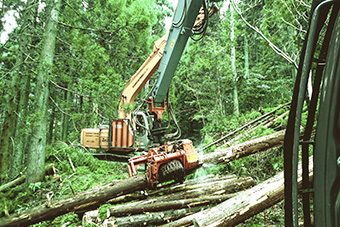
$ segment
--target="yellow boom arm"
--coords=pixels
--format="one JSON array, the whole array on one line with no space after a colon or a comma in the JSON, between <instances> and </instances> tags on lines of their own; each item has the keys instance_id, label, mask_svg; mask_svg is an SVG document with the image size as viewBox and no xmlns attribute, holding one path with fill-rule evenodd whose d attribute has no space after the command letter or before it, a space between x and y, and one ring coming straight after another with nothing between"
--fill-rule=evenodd
<instances>
[{"instance_id":1,"label":"yellow boom arm","mask_svg":"<svg viewBox=\"0 0 340 227\"><path fill-rule=\"evenodd\" d=\"M120 101L118 109L118 117L122 119L127 119L125 118L131 119L131 114L126 112L124 107L128 104L132 105L136 97L147 82L158 68L161 60L166 43L168 37L168 33L167 33L154 43L154 51L150 54L148 58L133 76L131 77L122 93L122 96L120 97Z\"/></svg>"}]
</instances>

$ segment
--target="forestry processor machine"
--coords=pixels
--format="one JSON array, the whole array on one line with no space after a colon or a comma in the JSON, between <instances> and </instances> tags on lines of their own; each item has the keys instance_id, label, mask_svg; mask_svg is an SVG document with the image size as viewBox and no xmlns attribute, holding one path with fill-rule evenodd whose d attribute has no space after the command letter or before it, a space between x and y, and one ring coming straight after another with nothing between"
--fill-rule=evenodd
<instances>
[{"instance_id":1,"label":"forestry processor machine","mask_svg":"<svg viewBox=\"0 0 340 227\"><path fill-rule=\"evenodd\" d=\"M122 94L118 108L118 119L113 119L109 125L105 125L95 129L83 129L81 133L81 145L87 148L106 150L107 153L118 155L124 155L133 153L137 151L143 152L146 154L129 159L128 170L130 176L136 174L138 165L146 164L147 172L150 186L153 187L158 183L170 180L182 181L185 175L200 166L197 154L190 140L179 140L181 132L174 115L168 96L169 88L175 71L189 37L195 40L200 40L205 34L208 24L208 20L218 9L214 2L218 1L194 0L179 0L169 32L160 39L155 42L153 52L128 82ZM157 80L153 87L142 101L142 104L133 110L129 111L137 95L154 73L157 73ZM170 118L175 123L176 132L170 132ZM168 116L168 121L166 124L161 115L167 110ZM148 107L143 109L144 105Z\"/></svg>"},{"instance_id":2,"label":"forestry processor machine","mask_svg":"<svg viewBox=\"0 0 340 227\"><path fill-rule=\"evenodd\" d=\"M312 3L308 31L302 48L289 117L284 144L285 182L285 226L301 226L299 215L303 216L303 226L331 227L340 226L340 0L314 0ZM298 172L299 159L302 163L302 185L298 184ZM308 81L312 81L312 94L308 100L307 93ZM302 112L307 109L307 117L302 132L301 127L303 121ZM313 164L313 182L309 172ZM299 204L303 204L300 210Z\"/></svg>"}]
</instances>

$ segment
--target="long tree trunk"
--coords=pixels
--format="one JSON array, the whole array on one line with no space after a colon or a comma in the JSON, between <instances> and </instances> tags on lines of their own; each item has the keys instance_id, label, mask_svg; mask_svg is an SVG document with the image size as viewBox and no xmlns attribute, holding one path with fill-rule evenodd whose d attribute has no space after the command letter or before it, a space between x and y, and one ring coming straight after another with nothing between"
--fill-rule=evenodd
<instances>
[{"instance_id":1,"label":"long tree trunk","mask_svg":"<svg viewBox=\"0 0 340 227\"><path fill-rule=\"evenodd\" d=\"M194 226L206 226L210 225L217 226L234 226L263 211L284 199L284 180L283 171L273 177L258 185L241 193L237 196L216 206L216 207L210 209L199 213L193 220ZM309 157L309 175L310 181L313 177L313 157ZM301 189L302 181L302 168L299 168L298 175L298 179L299 186Z\"/></svg>"},{"instance_id":2,"label":"long tree trunk","mask_svg":"<svg viewBox=\"0 0 340 227\"><path fill-rule=\"evenodd\" d=\"M18 82L19 83L20 97L17 110L17 122L15 134L15 141L14 145L12 158L11 163L10 178L17 176L23 169L24 163L23 163L25 152L25 147L27 143L27 131L26 120L28 112L28 104L30 88L30 83L31 77L29 71L30 65L26 63L23 65L24 69L20 74L20 78ZM36 20L38 8L38 0L31 0L27 2L27 7L22 18L24 23L23 32L29 35L25 35L24 39L20 41L20 47L22 44L23 51L25 55L31 54L33 51L29 49L29 44L33 44L34 41L29 33L33 33L30 31L34 31L34 27L36 23Z\"/></svg>"},{"instance_id":3,"label":"long tree trunk","mask_svg":"<svg viewBox=\"0 0 340 227\"><path fill-rule=\"evenodd\" d=\"M144 213L149 212L161 211L177 209L185 208L189 208L199 206L203 206L203 205L219 203L231 198L233 195L219 195L217 196L205 196L196 198L165 201L145 203L143 203L136 205L130 204L119 206L109 208L109 212L110 216L120 217L121 216L125 216Z\"/></svg>"},{"instance_id":4,"label":"long tree trunk","mask_svg":"<svg viewBox=\"0 0 340 227\"><path fill-rule=\"evenodd\" d=\"M241 192L236 196L216 206L191 215L187 216L165 225L163 227L192 226L190 225L199 226L234 226L261 212L282 200L284 197L284 181L283 172L282 172L254 187L245 191ZM310 157L309 162L309 176L311 181L313 175L313 157ZM302 183L302 169L299 167L299 188Z\"/></svg>"},{"instance_id":5,"label":"long tree trunk","mask_svg":"<svg viewBox=\"0 0 340 227\"><path fill-rule=\"evenodd\" d=\"M248 45L248 41L247 34L244 34L244 47L245 63L245 78L248 79L249 77L249 56Z\"/></svg>"},{"instance_id":6,"label":"long tree trunk","mask_svg":"<svg viewBox=\"0 0 340 227\"><path fill-rule=\"evenodd\" d=\"M201 157L201 161L204 163L218 163L229 162L236 159L269 149L283 144L285 132L284 130L278 132L258 138L251 140L245 142L234 146L222 149L216 150L215 152L207 154Z\"/></svg>"},{"instance_id":7,"label":"long tree trunk","mask_svg":"<svg viewBox=\"0 0 340 227\"><path fill-rule=\"evenodd\" d=\"M47 112L49 92L49 81L52 71L56 37L58 16L61 4L61 0L55 0L50 2L51 6L51 12L45 28L42 51L38 68L37 84L35 93L34 112L34 120L32 130L32 134L29 153L28 155L27 178L27 183L42 181L44 178L45 152L46 143L47 127L48 112Z\"/></svg>"},{"instance_id":8,"label":"long tree trunk","mask_svg":"<svg viewBox=\"0 0 340 227\"><path fill-rule=\"evenodd\" d=\"M236 62L235 44L234 31L234 15L233 6L230 6L231 14L230 22L231 30L231 41L232 45L231 50L231 62L233 78L233 97L234 109L233 114L237 116L238 114L239 116L239 109L238 96L237 81Z\"/></svg>"},{"instance_id":9,"label":"long tree trunk","mask_svg":"<svg viewBox=\"0 0 340 227\"><path fill-rule=\"evenodd\" d=\"M107 222L107 226L135 227L140 226L157 226L161 224L167 223L172 221L183 217L189 214L197 212L201 210L202 209L207 208L209 207L204 206L202 207L198 207L186 208L171 210L156 212L135 215L123 217L113 218L114 219Z\"/></svg>"},{"instance_id":10,"label":"long tree trunk","mask_svg":"<svg viewBox=\"0 0 340 227\"><path fill-rule=\"evenodd\" d=\"M68 106L71 102L71 93L67 91L64 91L64 103L63 107L64 113L63 111L62 115L61 136L61 141L62 141L66 142L67 138L68 130L69 126L68 128L69 115L64 111L66 111ZM67 86L66 87L67 89Z\"/></svg>"},{"instance_id":11,"label":"long tree trunk","mask_svg":"<svg viewBox=\"0 0 340 227\"><path fill-rule=\"evenodd\" d=\"M3 183L8 176L8 169L10 169L11 162L12 138L13 140L15 120L17 120L16 119L14 110L16 105L15 105L14 101L10 99L6 107L4 119L0 141L1 146L0 147L0 164L1 162L0 169L0 184Z\"/></svg>"}]
</instances>

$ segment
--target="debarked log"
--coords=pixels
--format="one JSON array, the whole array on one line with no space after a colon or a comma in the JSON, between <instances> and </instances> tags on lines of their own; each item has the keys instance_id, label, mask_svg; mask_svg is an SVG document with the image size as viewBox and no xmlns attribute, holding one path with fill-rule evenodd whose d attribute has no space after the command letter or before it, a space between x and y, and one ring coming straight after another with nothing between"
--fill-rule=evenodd
<instances>
[{"instance_id":1,"label":"debarked log","mask_svg":"<svg viewBox=\"0 0 340 227\"><path fill-rule=\"evenodd\" d=\"M202 206L204 207L198 207L186 208L156 212L141 214L134 215L121 217L112 217L108 219L104 222L104 225L109 226L115 226L119 227L120 226L124 227L129 226L129 227L142 226L158 225L167 223L171 223L171 221L175 220L200 211L204 209L208 209L210 207L206 206Z\"/></svg>"},{"instance_id":2,"label":"debarked log","mask_svg":"<svg viewBox=\"0 0 340 227\"><path fill-rule=\"evenodd\" d=\"M141 203L138 205L129 204L120 206L115 206L108 209L108 215L117 217L138 214L150 212L170 210L172 209L191 208L193 207L219 203L231 198L233 195L220 195L218 196L206 196L197 198L187 199L174 200L166 201L146 203Z\"/></svg>"},{"instance_id":3,"label":"debarked log","mask_svg":"<svg viewBox=\"0 0 340 227\"><path fill-rule=\"evenodd\" d=\"M207 194L211 194L217 191L224 190L226 194L227 193L231 193L239 191L252 186L254 185L254 180L250 177L246 177L242 178L233 178L222 180L218 180L210 182L208 182L193 184L186 185L185 183L171 187L162 189L162 190L151 192L150 191L149 196L162 195L168 195L174 193L183 192L188 193L197 191L201 191L204 192L200 195Z\"/></svg>"}]
</instances>

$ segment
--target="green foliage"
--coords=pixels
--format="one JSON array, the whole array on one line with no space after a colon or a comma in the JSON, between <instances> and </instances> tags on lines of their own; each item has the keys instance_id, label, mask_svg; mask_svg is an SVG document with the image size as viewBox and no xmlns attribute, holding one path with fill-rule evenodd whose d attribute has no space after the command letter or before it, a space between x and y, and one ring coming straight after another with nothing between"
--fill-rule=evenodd
<instances>
[{"instance_id":1,"label":"green foliage","mask_svg":"<svg viewBox=\"0 0 340 227\"><path fill-rule=\"evenodd\" d=\"M105 204L100 207L99 212L99 216L100 220L105 220L107 217L107 209L108 209L114 205L107 203L109 204Z\"/></svg>"},{"instance_id":2,"label":"green foliage","mask_svg":"<svg viewBox=\"0 0 340 227\"><path fill-rule=\"evenodd\" d=\"M57 217L52 221L43 222L38 224L36 224L33 226L40 227L58 226L61 226L65 224L65 223L69 223L68 224L67 226L71 226L73 227L80 226L81 224L81 220L80 220L78 215L74 213L69 213L62 216Z\"/></svg>"},{"instance_id":3,"label":"green foliage","mask_svg":"<svg viewBox=\"0 0 340 227\"><path fill-rule=\"evenodd\" d=\"M48 162L55 163L56 168L60 171L67 174L72 174L73 172L72 163L75 168L77 174L82 175L93 174L97 174L98 178L106 175L110 175L113 173L117 174L113 176L115 180L116 179L122 179L128 176L125 171L120 168L124 165L123 163L109 162L101 160L94 158L92 154L84 150L79 147L71 146L60 142L53 146L49 146L46 153L46 161Z\"/></svg>"}]
</instances>

